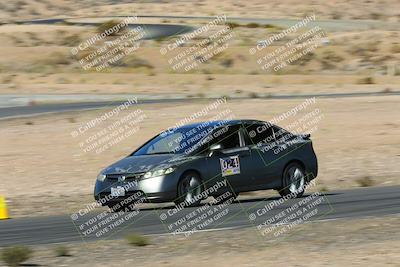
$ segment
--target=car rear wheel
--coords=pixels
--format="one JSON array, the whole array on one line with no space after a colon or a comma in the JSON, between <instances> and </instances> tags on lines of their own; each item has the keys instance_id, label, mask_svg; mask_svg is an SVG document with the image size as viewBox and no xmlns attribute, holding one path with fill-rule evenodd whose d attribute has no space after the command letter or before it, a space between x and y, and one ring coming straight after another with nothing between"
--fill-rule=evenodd
<instances>
[{"instance_id":1,"label":"car rear wheel","mask_svg":"<svg viewBox=\"0 0 400 267\"><path fill-rule=\"evenodd\" d=\"M190 172L186 174L185 174L183 178L179 181L178 186L178 197L176 201L174 201L176 205L180 204L185 201L185 206L198 206L203 198L199 195L202 193L202 189L201 180L198 174L194 172Z\"/></svg>"},{"instance_id":2,"label":"car rear wheel","mask_svg":"<svg viewBox=\"0 0 400 267\"><path fill-rule=\"evenodd\" d=\"M288 164L285 169L282 176L282 182L283 186L284 187L279 190L278 191L281 196L285 196L292 195L295 197L301 197L304 193L305 177L305 173L304 169L299 163L293 162L289 164Z\"/></svg>"}]
</instances>

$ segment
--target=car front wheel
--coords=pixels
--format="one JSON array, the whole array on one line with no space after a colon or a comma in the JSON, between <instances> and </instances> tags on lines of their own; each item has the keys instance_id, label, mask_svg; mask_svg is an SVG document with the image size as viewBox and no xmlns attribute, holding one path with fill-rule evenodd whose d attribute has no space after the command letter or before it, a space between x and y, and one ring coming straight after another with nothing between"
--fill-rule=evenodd
<instances>
[{"instance_id":1,"label":"car front wheel","mask_svg":"<svg viewBox=\"0 0 400 267\"><path fill-rule=\"evenodd\" d=\"M182 202L186 202L185 206L191 207L194 206L198 206L200 203L202 199L201 192L202 194L202 189L201 180L198 174L194 172L190 172L186 174L185 174L183 178L179 181L178 186L178 196L177 200L174 201L176 205L181 204Z\"/></svg>"},{"instance_id":2,"label":"car front wheel","mask_svg":"<svg viewBox=\"0 0 400 267\"><path fill-rule=\"evenodd\" d=\"M283 188L279 189L278 191L281 196L286 196L291 195L295 197L301 197L304 193L305 177L305 173L304 169L299 163L293 162L287 165L285 169L282 176L282 182Z\"/></svg>"}]
</instances>

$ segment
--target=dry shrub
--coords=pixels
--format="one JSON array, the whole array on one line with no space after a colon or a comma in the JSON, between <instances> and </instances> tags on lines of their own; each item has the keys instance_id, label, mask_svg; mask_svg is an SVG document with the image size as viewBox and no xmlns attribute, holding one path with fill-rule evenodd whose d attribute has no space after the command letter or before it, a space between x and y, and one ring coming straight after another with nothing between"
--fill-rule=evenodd
<instances>
[{"instance_id":1,"label":"dry shrub","mask_svg":"<svg viewBox=\"0 0 400 267\"><path fill-rule=\"evenodd\" d=\"M136 246L145 246L150 244L150 243L147 237L135 233L131 233L126 236L126 240L128 241L128 244Z\"/></svg>"},{"instance_id":2,"label":"dry shrub","mask_svg":"<svg viewBox=\"0 0 400 267\"><path fill-rule=\"evenodd\" d=\"M102 33L112 29L114 26L116 30L109 34L111 36L115 36L123 32L127 29L127 26L119 27L119 29L118 30L116 26L120 25L121 21L115 20L110 20L101 24L97 27L97 31L98 33Z\"/></svg>"},{"instance_id":3,"label":"dry shrub","mask_svg":"<svg viewBox=\"0 0 400 267\"><path fill-rule=\"evenodd\" d=\"M375 84L374 79L371 77L362 77L364 78L359 78L361 79L357 80L357 84Z\"/></svg>"},{"instance_id":4,"label":"dry shrub","mask_svg":"<svg viewBox=\"0 0 400 267\"><path fill-rule=\"evenodd\" d=\"M390 52L391 51L393 53L400 53L400 45L399 44L396 44L392 45Z\"/></svg>"},{"instance_id":5,"label":"dry shrub","mask_svg":"<svg viewBox=\"0 0 400 267\"><path fill-rule=\"evenodd\" d=\"M374 180L370 177L369 176L366 176L362 177L358 179L357 178L357 183L362 187L369 187L374 185L375 184Z\"/></svg>"},{"instance_id":6,"label":"dry shrub","mask_svg":"<svg viewBox=\"0 0 400 267\"><path fill-rule=\"evenodd\" d=\"M56 65L66 65L70 64L71 60L71 59L70 55L65 53L59 52L53 52L48 56L41 59L40 62L41 63L45 65L53 66Z\"/></svg>"},{"instance_id":7,"label":"dry shrub","mask_svg":"<svg viewBox=\"0 0 400 267\"><path fill-rule=\"evenodd\" d=\"M134 55L130 55L132 56L127 56L123 59L122 66L134 68L141 68L154 69L154 67L151 63L144 59L142 59Z\"/></svg>"},{"instance_id":8,"label":"dry shrub","mask_svg":"<svg viewBox=\"0 0 400 267\"><path fill-rule=\"evenodd\" d=\"M324 50L321 55L321 59L327 61L337 63L341 62L345 59L344 58L337 54L335 51L331 50Z\"/></svg>"},{"instance_id":9,"label":"dry shrub","mask_svg":"<svg viewBox=\"0 0 400 267\"><path fill-rule=\"evenodd\" d=\"M16 247L11 247L3 249L1 256L2 260L9 266L18 266L23 262L27 261L31 257L32 253L33 253L31 249L23 246L14 246Z\"/></svg>"}]
</instances>

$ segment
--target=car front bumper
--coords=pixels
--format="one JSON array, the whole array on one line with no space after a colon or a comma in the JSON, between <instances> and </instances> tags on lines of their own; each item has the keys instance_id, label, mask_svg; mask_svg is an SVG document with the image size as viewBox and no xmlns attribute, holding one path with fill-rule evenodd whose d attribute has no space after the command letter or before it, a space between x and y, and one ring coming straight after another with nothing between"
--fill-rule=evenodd
<instances>
[{"instance_id":1,"label":"car front bumper","mask_svg":"<svg viewBox=\"0 0 400 267\"><path fill-rule=\"evenodd\" d=\"M170 174L146 179L119 181L107 179L107 178L103 181L96 180L94 192L94 197L96 201L106 198L106 201L101 201L108 204L118 202L140 192L142 193L142 196L146 202L167 202L175 200L177 193L176 194L178 178L174 172ZM124 196L111 196L111 188L124 188Z\"/></svg>"}]
</instances>

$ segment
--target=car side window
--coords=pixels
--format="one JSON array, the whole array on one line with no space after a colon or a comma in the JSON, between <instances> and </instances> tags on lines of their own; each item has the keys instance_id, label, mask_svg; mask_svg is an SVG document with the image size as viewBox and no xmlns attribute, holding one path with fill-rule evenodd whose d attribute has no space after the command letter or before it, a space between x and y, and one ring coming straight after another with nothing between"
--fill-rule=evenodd
<instances>
[{"instance_id":1,"label":"car side window","mask_svg":"<svg viewBox=\"0 0 400 267\"><path fill-rule=\"evenodd\" d=\"M245 137L246 145L253 145L266 144L271 143L275 141L275 138L273 129L273 125L268 123L255 123L253 124L249 124L245 125L245 132L247 136Z\"/></svg>"},{"instance_id":2,"label":"car side window","mask_svg":"<svg viewBox=\"0 0 400 267\"><path fill-rule=\"evenodd\" d=\"M220 144L222 145L224 149L228 149L240 147L240 142L239 131L240 127L237 125L232 125L234 126L229 126L221 127L226 129L225 131L217 136L216 136L211 140L209 144L210 146L214 144ZM221 132L223 131L218 130L213 133Z\"/></svg>"}]
</instances>

